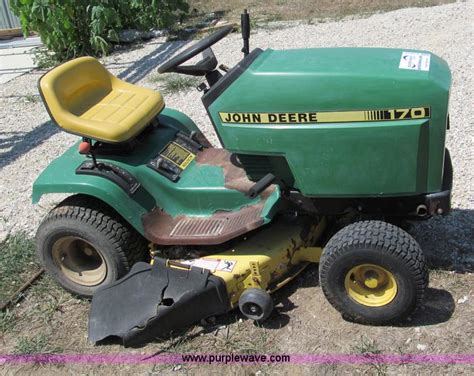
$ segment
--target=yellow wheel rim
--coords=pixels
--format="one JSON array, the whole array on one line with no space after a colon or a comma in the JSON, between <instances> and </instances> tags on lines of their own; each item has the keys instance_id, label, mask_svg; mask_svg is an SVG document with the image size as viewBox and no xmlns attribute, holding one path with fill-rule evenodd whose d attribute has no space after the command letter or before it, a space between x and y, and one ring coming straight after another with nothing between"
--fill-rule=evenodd
<instances>
[{"instance_id":1,"label":"yellow wheel rim","mask_svg":"<svg viewBox=\"0 0 474 376\"><path fill-rule=\"evenodd\" d=\"M52 251L52 255L54 262L66 278L75 283L85 286L95 286L101 283L105 280L107 273L107 266L101 254L89 242L74 236L66 236L59 239L53 244Z\"/></svg>"},{"instance_id":2,"label":"yellow wheel rim","mask_svg":"<svg viewBox=\"0 0 474 376\"><path fill-rule=\"evenodd\" d=\"M345 288L348 295L356 302L363 305L373 307L380 307L389 304L395 297L397 293L397 283L394 275L383 267L372 264L363 264L352 268L346 275L345 280Z\"/></svg>"}]
</instances>

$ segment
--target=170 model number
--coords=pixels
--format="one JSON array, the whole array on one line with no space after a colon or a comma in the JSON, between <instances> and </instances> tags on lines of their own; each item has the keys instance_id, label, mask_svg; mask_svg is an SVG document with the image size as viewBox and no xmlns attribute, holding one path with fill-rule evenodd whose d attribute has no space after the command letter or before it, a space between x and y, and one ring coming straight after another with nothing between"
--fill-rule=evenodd
<instances>
[{"instance_id":1,"label":"170 model number","mask_svg":"<svg viewBox=\"0 0 474 376\"><path fill-rule=\"evenodd\" d=\"M387 110L390 116L390 119L394 120L397 119L412 119L425 118L430 116L430 109L427 107L417 107L419 108L415 108L397 109Z\"/></svg>"}]
</instances>

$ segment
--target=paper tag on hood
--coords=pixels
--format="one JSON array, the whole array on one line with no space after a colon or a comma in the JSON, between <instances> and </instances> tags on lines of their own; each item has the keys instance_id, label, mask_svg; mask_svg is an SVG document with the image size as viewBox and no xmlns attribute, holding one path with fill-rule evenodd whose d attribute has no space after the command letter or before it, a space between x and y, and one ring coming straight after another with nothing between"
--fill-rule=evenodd
<instances>
[{"instance_id":1,"label":"paper tag on hood","mask_svg":"<svg viewBox=\"0 0 474 376\"><path fill-rule=\"evenodd\" d=\"M419 70L424 71L429 71L430 67L430 59L431 55L429 53L409 52L403 51L401 57L399 67L401 69Z\"/></svg>"}]
</instances>

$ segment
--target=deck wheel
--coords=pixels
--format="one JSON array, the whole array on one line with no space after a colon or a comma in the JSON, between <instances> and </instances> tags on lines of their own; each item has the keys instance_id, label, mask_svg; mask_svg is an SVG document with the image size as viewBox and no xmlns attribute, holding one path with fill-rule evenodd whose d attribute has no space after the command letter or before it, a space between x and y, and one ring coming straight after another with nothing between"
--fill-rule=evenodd
<instances>
[{"instance_id":1,"label":"deck wheel","mask_svg":"<svg viewBox=\"0 0 474 376\"><path fill-rule=\"evenodd\" d=\"M239 308L243 315L252 320L259 322L263 322L269 317L273 310L273 301L269 293L261 289L257 288L249 288L244 291L241 296L239 300Z\"/></svg>"}]
</instances>

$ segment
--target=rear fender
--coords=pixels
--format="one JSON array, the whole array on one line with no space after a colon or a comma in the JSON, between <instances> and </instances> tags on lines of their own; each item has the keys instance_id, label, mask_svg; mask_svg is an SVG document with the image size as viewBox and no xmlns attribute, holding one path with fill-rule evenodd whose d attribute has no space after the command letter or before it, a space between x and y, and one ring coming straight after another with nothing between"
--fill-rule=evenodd
<instances>
[{"instance_id":1,"label":"rear fender","mask_svg":"<svg viewBox=\"0 0 474 376\"><path fill-rule=\"evenodd\" d=\"M196 141L208 143L192 120L181 112L171 109L164 109L158 117L159 127L156 132L151 132L132 153L99 156L101 161L112 164L126 171L142 184L137 191L130 195L118 185L100 176L77 174L76 169L86 161L91 161L88 157L77 152L79 141L63 154L51 162L34 183L32 195L33 203L37 203L44 194L55 193L83 194L97 198L112 207L140 233L146 237L141 218L158 207L171 216L187 215L210 216L217 211L236 211L246 206L256 204L260 199L248 199L243 192L225 186L225 172L221 166L193 161L187 171L176 184L147 167L147 163L174 137L177 131L188 133L195 132ZM280 193L277 188L272 195L268 197L261 213L264 224L269 222L279 206Z\"/></svg>"},{"instance_id":2,"label":"rear fender","mask_svg":"<svg viewBox=\"0 0 474 376\"><path fill-rule=\"evenodd\" d=\"M144 232L141 220L142 215L151 210L155 205L155 201L152 196L141 186L135 194L129 196L124 190L114 183L101 177L86 175L79 175L75 174L75 168L77 164L70 161L66 154L53 161L42 173L33 184L32 202L37 204L44 194L55 193L61 193L82 194L92 196L106 203L115 210L141 234L144 235ZM64 165L69 163L69 169Z\"/></svg>"},{"instance_id":3,"label":"rear fender","mask_svg":"<svg viewBox=\"0 0 474 376\"><path fill-rule=\"evenodd\" d=\"M141 234L144 235L144 231L141 218L146 213L156 207L156 200L142 187L134 194L129 196L126 192L114 183L101 177L86 175L77 175L75 170L84 160L84 156L79 155L76 144L55 160L42 172L33 184L32 195L32 203L38 203L43 195L53 193L59 193L82 194L91 196L101 200L113 208ZM185 114L174 109L164 108L158 118L159 122L168 126L187 133L196 132L200 139L208 143L207 139L202 135L194 122Z\"/></svg>"}]
</instances>

